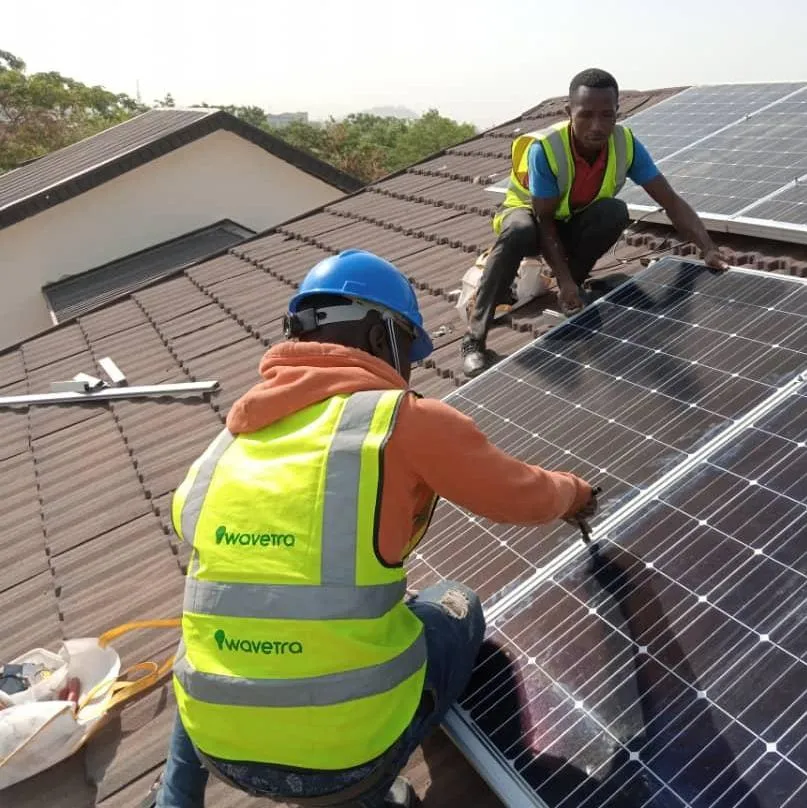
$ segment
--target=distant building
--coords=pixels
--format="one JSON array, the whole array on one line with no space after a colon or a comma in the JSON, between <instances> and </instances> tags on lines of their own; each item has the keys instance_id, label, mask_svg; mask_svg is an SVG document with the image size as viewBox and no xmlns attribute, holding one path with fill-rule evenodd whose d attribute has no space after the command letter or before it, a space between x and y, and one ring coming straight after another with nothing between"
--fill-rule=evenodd
<instances>
[{"instance_id":1,"label":"distant building","mask_svg":"<svg viewBox=\"0 0 807 808\"><path fill-rule=\"evenodd\" d=\"M267 113L266 120L271 127L282 128L294 122L309 123L308 112L287 112L275 115Z\"/></svg>"}]
</instances>

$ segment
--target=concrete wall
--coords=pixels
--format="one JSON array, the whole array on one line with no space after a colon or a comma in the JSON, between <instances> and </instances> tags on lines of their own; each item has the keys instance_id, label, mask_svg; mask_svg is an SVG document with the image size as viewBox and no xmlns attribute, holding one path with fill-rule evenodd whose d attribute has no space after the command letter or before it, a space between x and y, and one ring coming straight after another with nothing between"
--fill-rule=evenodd
<instances>
[{"instance_id":1,"label":"concrete wall","mask_svg":"<svg viewBox=\"0 0 807 808\"><path fill-rule=\"evenodd\" d=\"M174 151L87 192L10 227L0 230L0 349L49 327L52 322L41 288L44 284L81 272L225 218L258 232L342 196L343 192L303 172L230 132L219 131Z\"/></svg>"}]
</instances>

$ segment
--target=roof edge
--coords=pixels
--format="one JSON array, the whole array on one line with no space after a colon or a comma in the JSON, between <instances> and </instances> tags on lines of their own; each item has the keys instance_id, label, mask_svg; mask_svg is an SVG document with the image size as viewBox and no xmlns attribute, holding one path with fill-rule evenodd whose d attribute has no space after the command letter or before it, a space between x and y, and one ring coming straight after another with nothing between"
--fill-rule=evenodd
<instances>
[{"instance_id":1,"label":"roof edge","mask_svg":"<svg viewBox=\"0 0 807 808\"><path fill-rule=\"evenodd\" d=\"M358 191L366 185L362 181L252 125L223 110L215 110L199 119L102 164L66 179L9 205L0 212L0 230L8 227L80 195L143 165L219 130L229 131L312 176L348 194ZM127 124L123 122L112 128Z\"/></svg>"}]
</instances>

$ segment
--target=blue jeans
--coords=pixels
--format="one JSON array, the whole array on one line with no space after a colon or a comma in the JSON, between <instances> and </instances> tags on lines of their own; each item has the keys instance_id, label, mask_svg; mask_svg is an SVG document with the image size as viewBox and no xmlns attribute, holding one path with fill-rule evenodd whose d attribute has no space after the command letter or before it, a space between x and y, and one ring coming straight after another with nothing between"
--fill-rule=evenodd
<instances>
[{"instance_id":1,"label":"blue jeans","mask_svg":"<svg viewBox=\"0 0 807 808\"><path fill-rule=\"evenodd\" d=\"M459 698L467 685L485 633L485 622L480 602L476 594L462 584L446 581L424 590L407 602L408 606L424 625L427 648L427 664L423 699L410 725L392 747L379 758L356 768L338 771L303 771L260 763L211 760L216 769L236 786L254 795L293 803L295 798L316 797L339 792L365 779L380 766L384 767L382 775L369 790L343 804L364 808L380 808L390 787L417 747L442 721L451 705ZM203 808L208 772L201 762L178 716L175 721L166 765L157 799L157 808Z\"/></svg>"}]
</instances>

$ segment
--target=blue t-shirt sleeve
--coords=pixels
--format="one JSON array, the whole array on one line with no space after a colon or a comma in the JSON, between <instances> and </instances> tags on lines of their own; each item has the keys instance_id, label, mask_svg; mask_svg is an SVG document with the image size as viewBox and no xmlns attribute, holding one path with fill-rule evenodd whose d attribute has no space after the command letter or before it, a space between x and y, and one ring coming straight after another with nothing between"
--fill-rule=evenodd
<instances>
[{"instance_id":1,"label":"blue t-shirt sleeve","mask_svg":"<svg viewBox=\"0 0 807 808\"><path fill-rule=\"evenodd\" d=\"M632 165L628 172L628 176L632 181L638 185L643 185L657 177L661 173L648 151L638 139L634 137L634 157Z\"/></svg>"},{"instance_id":2,"label":"blue t-shirt sleeve","mask_svg":"<svg viewBox=\"0 0 807 808\"><path fill-rule=\"evenodd\" d=\"M528 164L529 190L532 197L543 199L551 199L559 196L559 188L555 177L550 167L543 148L540 143L536 141L528 149Z\"/></svg>"}]
</instances>

